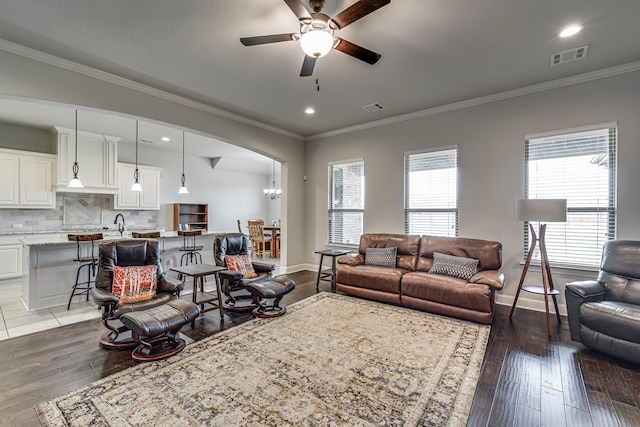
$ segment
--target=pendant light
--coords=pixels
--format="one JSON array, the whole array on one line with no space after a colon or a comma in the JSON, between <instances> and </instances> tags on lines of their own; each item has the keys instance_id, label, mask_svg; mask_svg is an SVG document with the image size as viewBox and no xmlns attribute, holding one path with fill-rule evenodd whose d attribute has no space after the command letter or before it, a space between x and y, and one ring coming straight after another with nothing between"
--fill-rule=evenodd
<instances>
[{"instance_id":1,"label":"pendant light","mask_svg":"<svg viewBox=\"0 0 640 427\"><path fill-rule=\"evenodd\" d=\"M75 113L75 158L74 163L72 168L73 176L71 180L69 181L68 186L70 188L82 188L83 185L78 177L79 170L78 161L78 154L77 156L78 148L78 112L76 108Z\"/></svg>"},{"instance_id":2,"label":"pendant light","mask_svg":"<svg viewBox=\"0 0 640 427\"><path fill-rule=\"evenodd\" d=\"M131 188L131 191L135 191L140 192L142 191L142 187L139 181L138 157L138 145L139 141L138 134L138 120L136 120L136 145L135 143L136 149L136 162L134 174L134 180L135 180Z\"/></svg>"},{"instance_id":3,"label":"pendant light","mask_svg":"<svg viewBox=\"0 0 640 427\"><path fill-rule=\"evenodd\" d=\"M185 176L185 143L185 134L183 130L182 135L182 169L181 182L181 186L179 189L178 194L188 194L189 192L185 184L186 179Z\"/></svg>"},{"instance_id":4,"label":"pendant light","mask_svg":"<svg viewBox=\"0 0 640 427\"><path fill-rule=\"evenodd\" d=\"M273 160L272 183L273 185L271 189L265 189L263 190L264 194L264 198L272 200L280 199L281 197L281 189L276 189L275 184L275 160Z\"/></svg>"}]
</instances>

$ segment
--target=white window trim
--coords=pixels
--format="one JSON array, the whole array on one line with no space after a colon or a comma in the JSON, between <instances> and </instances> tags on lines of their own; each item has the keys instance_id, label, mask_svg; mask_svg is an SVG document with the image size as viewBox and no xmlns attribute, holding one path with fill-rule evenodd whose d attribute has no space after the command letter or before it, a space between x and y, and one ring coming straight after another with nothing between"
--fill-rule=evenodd
<instances>
[{"instance_id":1,"label":"white window trim","mask_svg":"<svg viewBox=\"0 0 640 427\"><path fill-rule=\"evenodd\" d=\"M403 225L406 233L408 227L406 222L407 214L407 191L406 187L407 183L407 177L406 162L407 156L418 154L437 152L449 150L456 150L457 164L456 163L457 172L456 181L457 181L455 198L456 204L456 231L455 235L458 236L459 226L459 172L460 174L459 168L460 150L458 144L444 146L425 148L421 149L406 151L403 154L403 216L404 214Z\"/></svg>"}]
</instances>

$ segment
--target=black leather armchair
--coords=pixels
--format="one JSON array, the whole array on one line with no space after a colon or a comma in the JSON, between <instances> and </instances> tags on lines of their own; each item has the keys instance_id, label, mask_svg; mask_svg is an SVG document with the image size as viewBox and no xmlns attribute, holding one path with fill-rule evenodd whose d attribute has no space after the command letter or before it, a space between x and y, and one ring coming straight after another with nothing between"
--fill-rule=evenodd
<instances>
[{"instance_id":1,"label":"black leather armchair","mask_svg":"<svg viewBox=\"0 0 640 427\"><path fill-rule=\"evenodd\" d=\"M597 280L567 283L565 293L571 337L574 341L579 341L586 346L628 361L640 364L640 241L617 240L607 242L604 247L600 270Z\"/></svg>"},{"instance_id":2,"label":"black leather armchair","mask_svg":"<svg viewBox=\"0 0 640 427\"><path fill-rule=\"evenodd\" d=\"M238 300L252 300L252 295L246 289L246 285L252 283L257 283L273 279L274 264L252 261L252 265L257 275L256 277L248 279L244 278L242 273L228 270L219 273L222 284L223 292L226 298L225 303L225 310L234 310L239 311L252 310L258 306L251 302L247 304L238 304ZM247 235L239 233L216 234L214 241L214 259L217 266L228 267L224 256L229 255L240 255L249 254L249 240Z\"/></svg>"},{"instance_id":3,"label":"black leather armchair","mask_svg":"<svg viewBox=\"0 0 640 427\"><path fill-rule=\"evenodd\" d=\"M183 287L183 282L167 276L163 271L160 259L160 252L157 240L136 239L134 240L117 240L104 242L99 245L98 269L94 288L91 293L93 300L102 310L102 322L108 330L100 337L100 343L103 347L111 349L122 349L137 346L136 342L129 337L118 337L121 333L130 330L119 322L120 317L126 313L145 310L165 304L177 298ZM131 266L143 266L146 265L157 265L157 287L155 297L147 301L134 303L121 303L112 291L114 272L114 266L126 267Z\"/></svg>"}]
</instances>

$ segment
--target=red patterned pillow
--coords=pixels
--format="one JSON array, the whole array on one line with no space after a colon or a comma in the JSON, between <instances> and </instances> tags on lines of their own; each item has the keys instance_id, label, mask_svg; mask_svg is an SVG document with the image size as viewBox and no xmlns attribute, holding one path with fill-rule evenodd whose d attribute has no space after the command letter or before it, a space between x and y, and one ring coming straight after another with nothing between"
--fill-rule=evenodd
<instances>
[{"instance_id":1,"label":"red patterned pillow","mask_svg":"<svg viewBox=\"0 0 640 427\"><path fill-rule=\"evenodd\" d=\"M253 268L251 260L247 254L243 255L225 255L225 260L227 267L230 271L237 271L242 273L246 279L257 277L257 275Z\"/></svg>"},{"instance_id":2,"label":"red patterned pillow","mask_svg":"<svg viewBox=\"0 0 640 427\"><path fill-rule=\"evenodd\" d=\"M146 301L155 297L157 284L157 265L149 265L147 266L138 266L122 267L114 266L114 276L112 289L112 293L123 303L133 303Z\"/></svg>"}]
</instances>

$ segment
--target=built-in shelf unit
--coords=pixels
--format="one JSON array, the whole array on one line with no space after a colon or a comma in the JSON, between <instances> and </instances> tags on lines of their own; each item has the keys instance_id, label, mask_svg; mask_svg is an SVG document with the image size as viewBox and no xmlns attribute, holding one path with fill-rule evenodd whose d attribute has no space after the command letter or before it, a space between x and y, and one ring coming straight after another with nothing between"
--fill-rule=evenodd
<instances>
[{"instance_id":1,"label":"built-in shelf unit","mask_svg":"<svg viewBox=\"0 0 640 427\"><path fill-rule=\"evenodd\" d=\"M208 204L198 204L178 203L174 203L173 208L173 228L175 231L182 230L208 230Z\"/></svg>"}]
</instances>

